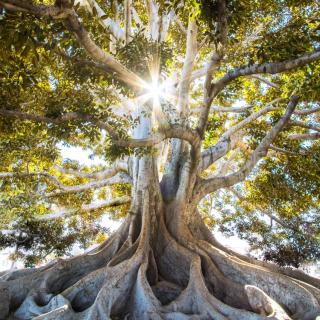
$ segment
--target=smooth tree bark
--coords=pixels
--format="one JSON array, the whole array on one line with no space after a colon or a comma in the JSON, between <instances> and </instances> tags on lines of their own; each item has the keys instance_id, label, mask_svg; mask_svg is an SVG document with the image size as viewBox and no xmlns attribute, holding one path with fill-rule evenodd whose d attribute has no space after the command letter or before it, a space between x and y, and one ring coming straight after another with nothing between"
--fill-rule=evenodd
<instances>
[{"instance_id":1,"label":"smooth tree bark","mask_svg":"<svg viewBox=\"0 0 320 320\"><path fill-rule=\"evenodd\" d=\"M0 179L36 175L57 187L48 197L120 183L132 184L132 196L85 205L81 209L87 211L130 202L130 209L120 228L107 240L92 251L67 259L60 259L41 267L3 272L0 278L0 319L169 319L202 319L233 320L248 319L311 320L320 314L320 280L298 271L285 269L240 255L219 244L201 219L196 207L203 197L222 188L229 188L245 179L261 159L266 156L269 149L280 150L273 143L283 128L290 126L304 127L308 124L290 121L292 114L311 114L310 110L294 111L300 98L293 93L289 98L279 97L227 130L215 144L204 150L202 144L210 112L240 112L249 108L211 106L215 98L229 83L240 77L253 77L278 90L278 86L260 74L273 74L301 67L320 58L320 51L307 53L289 61L242 67L228 72L214 83L212 75L224 57L223 45L227 37L226 3L222 0L218 1L219 20L217 28L221 45L214 53L203 70L193 70L199 48L197 41L197 24L191 19L186 29L172 11L160 13L158 4L152 0L148 2L149 23L145 32L153 41L164 41L171 24L176 24L186 35L186 51L180 79L173 82L172 90L176 90L176 109L173 116L181 116L179 123L152 130L157 124L154 115L149 116L150 100L143 105L136 99L130 112L141 117L129 140L122 140L110 125L87 114L68 113L55 118L10 110L0 109L0 114L5 117L38 122L58 124L74 120L90 122L108 133L115 144L132 147L153 146L161 152L129 157L116 163L110 169L89 174L57 167L62 173L91 179L89 183L75 186L65 186L58 178L47 172L22 173L0 172ZM7 10L28 12L37 16L63 20L65 26L85 50L97 68L112 71L118 79L139 93L145 82L122 65L110 54L102 50L92 39L72 7L62 5L50 6L17 0L0 0L0 5ZM230 173L225 167L219 174L205 179L202 175L203 171L237 148L237 136L244 126L274 110L283 110L282 115L239 169ZM132 22L140 19L130 0L125 0L125 29L116 21L106 17L102 9L94 0L80 2L91 12L104 17L100 22L115 39L128 43L133 35ZM193 80L205 76L203 105L196 110L189 110L188 91ZM38 219L52 219L73 215L72 209L60 209ZM298 134L290 139L319 139L319 132L306 135ZM192 129L186 119L190 114L198 116L198 126ZM164 171L159 173L159 163L164 164Z\"/></svg>"}]
</instances>

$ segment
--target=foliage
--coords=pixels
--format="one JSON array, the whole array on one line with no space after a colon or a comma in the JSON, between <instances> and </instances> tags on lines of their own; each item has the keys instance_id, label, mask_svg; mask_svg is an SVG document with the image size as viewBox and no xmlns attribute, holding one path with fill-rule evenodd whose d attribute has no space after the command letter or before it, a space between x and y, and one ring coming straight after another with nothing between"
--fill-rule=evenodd
<instances>
[{"instance_id":1,"label":"foliage","mask_svg":"<svg viewBox=\"0 0 320 320\"><path fill-rule=\"evenodd\" d=\"M120 138L126 139L141 119L130 115L119 116L112 108L123 104L122 97L133 98L135 93L107 70L101 68L90 58L61 21L48 18L39 19L27 13L0 11L0 109L38 115L56 120L67 113L89 114L93 119L109 125ZM218 229L228 235L235 234L246 240L267 259L282 265L298 266L307 261L319 259L320 146L318 141L303 143L287 139L294 127L288 126L273 143L289 152L268 154L246 182L236 187L245 200L238 199L229 191L219 191L215 200L206 198L199 208L208 226ZM96 199L105 199L111 196L120 197L130 195L131 188L126 184L72 193L62 193L48 197L44 195L57 191L57 186L44 176L33 175L26 177L12 177L0 180L0 201L1 229L15 231L8 234L0 233L0 248L16 247L16 258L22 259L30 266L36 264L50 254L57 256L68 254L76 243L86 247L96 239L102 241L107 230L99 225L99 220L106 212L114 219L122 219L130 209L128 204L87 213L80 208ZM141 148L121 147L115 144L112 138L93 121L73 120L57 123L49 123L8 118L0 114L0 172L21 173L47 172L69 187L92 182L88 177L64 174L55 167L89 173L103 170L114 161L133 155L157 154L157 150L151 147ZM226 4L227 36L225 57L213 75L213 82L234 68L266 62L284 61L320 48L319 27L319 2L310 0L230 0ZM152 82L151 69L157 69L164 84L170 79L180 77L186 46L184 29L189 21L196 20L198 28L198 42L202 47L196 58L194 70L199 69L210 59L213 49L221 50L223 40L219 35L219 0L187 0L182 7L180 1L159 1L159 12L164 13L173 9L181 24L172 23L165 42L152 41L145 35L148 19L143 1L136 1L134 5L141 21L133 21L133 33L128 44L118 40L112 50L116 59L148 83ZM247 109L237 113L211 113L204 136L203 149L213 145L229 127L245 119L252 113L258 111L275 98L282 98L271 112L247 125L237 133L246 142L238 145L236 162L228 172L239 168L283 113L288 98L293 91L301 97L298 109L310 109L320 106L320 64L315 62L290 72L264 76L275 85L269 86L254 78L242 77L229 84L214 100L214 104L224 108L246 105ZM105 52L111 52L114 36L100 24L103 18L97 18L96 13L78 5L74 8L91 37ZM93 157L100 157L106 165L84 165L79 162L63 159L61 149L71 146L79 147L91 152ZM190 88L190 113L203 104L203 80L196 80ZM72 217L40 222L37 218L51 212L52 208L74 209L75 213ZM114 19L125 16L121 0L117 13L115 1L97 1L108 17ZM165 126L178 122L170 114L175 104L160 101ZM319 126L319 116L315 114L310 116L294 116L293 120L305 120L309 123ZM285 228L265 215L263 211L272 213L290 228ZM220 168L216 165L209 168L202 176L214 174ZM198 123L192 115L189 122L192 128ZM309 129L295 128L294 132L309 133ZM54 4L54 1L32 1L36 3ZM228 153L222 162L231 157Z\"/></svg>"},{"instance_id":2,"label":"foliage","mask_svg":"<svg viewBox=\"0 0 320 320\"><path fill-rule=\"evenodd\" d=\"M319 220L320 216L319 208L320 200L319 143L307 147L291 146L291 150L295 150L296 154L283 155L266 159L259 165L259 171L241 186L238 187L238 192L243 193L240 199L232 192L219 192L218 201L208 202L204 201L202 205L202 214L205 219L210 221L211 228L215 228L227 236L236 235L242 239L246 239L251 246L251 250L266 260L272 261L282 266L291 266L298 267L307 262L318 260L320 256L319 246L320 236ZM208 213L212 211L213 215Z\"/></svg>"}]
</instances>

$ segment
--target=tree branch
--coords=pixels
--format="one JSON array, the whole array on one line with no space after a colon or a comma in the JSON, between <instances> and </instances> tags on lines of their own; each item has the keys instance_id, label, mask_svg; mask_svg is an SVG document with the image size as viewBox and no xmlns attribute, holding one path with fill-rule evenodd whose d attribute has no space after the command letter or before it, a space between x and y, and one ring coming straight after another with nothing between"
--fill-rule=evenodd
<instances>
[{"instance_id":1,"label":"tree branch","mask_svg":"<svg viewBox=\"0 0 320 320\"><path fill-rule=\"evenodd\" d=\"M228 26L227 21L227 15L226 0L218 0L217 3L217 14L218 18L217 21L216 34L217 42L222 44L223 46L227 41L227 30Z\"/></svg>"},{"instance_id":2,"label":"tree branch","mask_svg":"<svg viewBox=\"0 0 320 320\"><path fill-rule=\"evenodd\" d=\"M132 34L132 12L131 8L132 6L132 1L130 0L124 0L124 6L125 24L125 40L127 45L130 42Z\"/></svg>"},{"instance_id":3,"label":"tree branch","mask_svg":"<svg viewBox=\"0 0 320 320\"><path fill-rule=\"evenodd\" d=\"M310 114L315 113L320 111L320 107L316 107L318 108L311 109L295 110L295 112L294 113L298 115L305 116L309 115Z\"/></svg>"},{"instance_id":4,"label":"tree branch","mask_svg":"<svg viewBox=\"0 0 320 320\"><path fill-rule=\"evenodd\" d=\"M197 26L195 20L190 20L188 25L186 50L184 62L182 70L182 73L179 85L178 96L177 108L182 115L186 115L188 107L190 80L192 72L193 67L195 62L195 58L197 53Z\"/></svg>"},{"instance_id":5,"label":"tree branch","mask_svg":"<svg viewBox=\"0 0 320 320\"><path fill-rule=\"evenodd\" d=\"M273 111L277 109L277 107L273 107L274 104L280 101L286 100L283 98L276 98L267 104L262 108L258 111L252 114L248 117L238 123L225 132L221 137L221 139L229 139L233 134L241 129L248 124L257 119L263 115L271 111Z\"/></svg>"},{"instance_id":6,"label":"tree branch","mask_svg":"<svg viewBox=\"0 0 320 320\"><path fill-rule=\"evenodd\" d=\"M47 172L42 171L40 172L33 172L29 173L25 172L24 173L14 172L0 172L0 179L21 178L27 177L38 176L38 177L42 176L47 179L58 189L46 195L45 197L50 197L61 194L78 192L87 190L92 189L100 188L104 186L122 183L131 183L132 181L131 177L127 174L119 172L113 172L113 176L109 171L109 177L97 181L93 181L83 184L73 186L69 186L65 185L59 181L59 179Z\"/></svg>"},{"instance_id":7,"label":"tree branch","mask_svg":"<svg viewBox=\"0 0 320 320\"><path fill-rule=\"evenodd\" d=\"M169 31L170 24L174 15L174 11L172 10L171 9L169 13L164 12L162 15L161 24L160 38L160 42L162 42L166 40L168 33L168 29Z\"/></svg>"},{"instance_id":8,"label":"tree branch","mask_svg":"<svg viewBox=\"0 0 320 320\"><path fill-rule=\"evenodd\" d=\"M277 136L280 131L282 130L289 120L298 102L298 97L294 95L291 98L284 115L274 126L267 134L262 140L258 147L253 152L248 160L242 168L238 171L232 174L222 177L217 177L210 179L204 180L198 184L195 188L195 200L200 201L203 196L207 194L215 191L221 188L227 188L231 186L244 180L247 176L252 170L259 160L265 156L271 143L272 143Z\"/></svg>"},{"instance_id":9,"label":"tree branch","mask_svg":"<svg viewBox=\"0 0 320 320\"><path fill-rule=\"evenodd\" d=\"M225 162L223 162L219 163L219 167L216 172L215 172L211 175L208 178L220 176L223 176L227 174L229 170L230 166L231 165L233 160L235 159L238 154L239 150L239 147L231 152L231 154Z\"/></svg>"},{"instance_id":10,"label":"tree branch","mask_svg":"<svg viewBox=\"0 0 320 320\"><path fill-rule=\"evenodd\" d=\"M289 150L284 149L279 147L273 146L275 145L270 145L269 149L274 150L274 151L282 153L291 155L295 156L304 155L305 157L306 153L297 152L293 152Z\"/></svg>"},{"instance_id":11,"label":"tree branch","mask_svg":"<svg viewBox=\"0 0 320 320\"><path fill-rule=\"evenodd\" d=\"M112 139L113 143L119 146L136 148L139 147L150 147L155 145L166 139L173 138L177 138L188 141L192 145L198 145L199 140L197 132L189 128L176 125L171 126L167 128L163 128L162 131L153 134L147 138L143 139L120 139L116 131L108 124L89 115L78 112L74 112L66 113L58 117L54 118L44 116L40 116L12 110L0 109L0 115L23 120L29 120L38 122L58 124L74 120L82 120L90 122L102 129L106 130Z\"/></svg>"},{"instance_id":12,"label":"tree branch","mask_svg":"<svg viewBox=\"0 0 320 320\"><path fill-rule=\"evenodd\" d=\"M231 143L230 139L223 139L225 140L220 139L217 144L205 150L201 153L201 160L199 166L198 172L200 173L206 169L212 164L224 156L230 151L231 147Z\"/></svg>"},{"instance_id":13,"label":"tree branch","mask_svg":"<svg viewBox=\"0 0 320 320\"><path fill-rule=\"evenodd\" d=\"M207 67L207 71L205 80L204 85L204 105L201 111L199 119L199 123L197 129L197 130L202 138L206 129L208 117L213 99L211 96L212 86L211 81L212 83L212 74L214 70L218 67L222 58L222 55L218 53L214 53L212 56L208 66Z\"/></svg>"},{"instance_id":14,"label":"tree branch","mask_svg":"<svg viewBox=\"0 0 320 320\"><path fill-rule=\"evenodd\" d=\"M183 32L181 33L187 34L187 30L179 18L180 17L175 16L174 20L180 30L181 31Z\"/></svg>"},{"instance_id":15,"label":"tree branch","mask_svg":"<svg viewBox=\"0 0 320 320\"><path fill-rule=\"evenodd\" d=\"M58 188L61 189L65 187L57 178L47 172L43 171L39 172L30 172L32 173L25 172L19 173L21 172L0 172L0 179L22 178L27 177L38 176L38 177L42 176L49 180L50 182Z\"/></svg>"},{"instance_id":16,"label":"tree branch","mask_svg":"<svg viewBox=\"0 0 320 320\"><path fill-rule=\"evenodd\" d=\"M109 29L111 33L116 39L121 41L125 41L125 33L117 22L108 17L105 18L106 14L104 11L95 0L86 0L90 7L93 12L94 8L95 8L96 13L99 20L99 22L104 28ZM101 17L105 17L102 20Z\"/></svg>"},{"instance_id":17,"label":"tree branch","mask_svg":"<svg viewBox=\"0 0 320 320\"><path fill-rule=\"evenodd\" d=\"M92 179L106 179L111 177L122 171L127 173L128 169L128 164L124 161L116 161L116 162L113 166L102 171L95 172L89 173L63 168L64 167L55 166L55 169L65 174L67 174L85 178Z\"/></svg>"},{"instance_id":18,"label":"tree branch","mask_svg":"<svg viewBox=\"0 0 320 320\"><path fill-rule=\"evenodd\" d=\"M159 14L159 6L157 2L153 0L147 0L147 6L149 17L149 33L152 41L158 41L159 39L159 25L160 21Z\"/></svg>"},{"instance_id":19,"label":"tree branch","mask_svg":"<svg viewBox=\"0 0 320 320\"><path fill-rule=\"evenodd\" d=\"M320 58L320 51L315 51L304 54L295 59L279 62L258 64L254 64L250 66L244 66L233 70L229 72L224 76L214 83L208 82L210 85L207 90L208 91L207 98L205 101L205 107L200 117L199 121L198 130L202 137L206 128L210 107L213 100L231 81L243 76L247 76L259 74L275 74L283 72L292 70L310 63Z\"/></svg>"},{"instance_id":20,"label":"tree branch","mask_svg":"<svg viewBox=\"0 0 320 320\"><path fill-rule=\"evenodd\" d=\"M288 126L297 126L303 128L312 130L320 132L320 127L319 125L315 125L303 122L304 121L294 120L293 122L293 120L288 123Z\"/></svg>"},{"instance_id":21,"label":"tree branch","mask_svg":"<svg viewBox=\"0 0 320 320\"><path fill-rule=\"evenodd\" d=\"M59 189L45 195L44 197L51 197L63 194L74 193L83 191L91 189L97 189L106 186L114 185L115 184L128 183L132 183L132 179L127 174L121 173L119 173L114 176L110 178L96 181L94 181L83 184L72 186L64 186L64 185Z\"/></svg>"},{"instance_id":22,"label":"tree branch","mask_svg":"<svg viewBox=\"0 0 320 320\"><path fill-rule=\"evenodd\" d=\"M115 75L118 79L132 88L136 91L140 91L144 84L143 80L125 67L111 55L102 50L91 38L89 34L80 21L74 9L70 8L62 8L54 6L38 5L19 0L0 0L0 5L4 7L5 9L13 11L24 11L35 15L38 17L47 17L58 20L62 19L67 29L74 34L77 40L91 58L97 62L104 64L110 71L115 73Z\"/></svg>"},{"instance_id":23,"label":"tree branch","mask_svg":"<svg viewBox=\"0 0 320 320\"><path fill-rule=\"evenodd\" d=\"M58 125L68 121L79 120L90 122L98 127L107 131L112 138L117 139L118 135L110 125L100 120L94 118L93 116L79 112L72 112L66 113L54 118L50 117L31 114L18 111L14 110L0 109L0 115L12 118L23 120L28 120L36 122L52 124Z\"/></svg>"},{"instance_id":24,"label":"tree branch","mask_svg":"<svg viewBox=\"0 0 320 320\"><path fill-rule=\"evenodd\" d=\"M239 77L257 74L275 74L283 72L292 70L306 65L320 58L320 51L313 51L299 56L298 58L281 62L268 63L258 64L254 64L250 66L244 66L229 72L219 80L216 83L212 84L212 91L211 96L214 97L229 83L233 80Z\"/></svg>"},{"instance_id":25,"label":"tree branch","mask_svg":"<svg viewBox=\"0 0 320 320\"><path fill-rule=\"evenodd\" d=\"M271 87L276 88L274 89L280 90L280 89L279 85L276 84L263 77L259 75L251 75L250 77L254 79L256 79L266 84Z\"/></svg>"},{"instance_id":26,"label":"tree branch","mask_svg":"<svg viewBox=\"0 0 320 320\"><path fill-rule=\"evenodd\" d=\"M289 139L294 140L315 140L320 139L320 132L316 132L318 133L301 134L293 134L288 136Z\"/></svg>"},{"instance_id":27,"label":"tree branch","mask_svg":"<svg viewBox=\"0 0 320 320\"><path fill-rule=\"evenodd\" d=\"M275 103L285 99L281 98L276 98L266 105L265 107L254 113L231 128L222 135L216 145L202 152L201 157L202 159L199 167L198 172L200 172L208 168L212 164L219 159L228 153L231 149L231 142L230 138L234 133L242 128L249 123L253 121L259 117L273 110L276 110L276 108L272 106Z\"/></svg>"},{"instance_id":28,"label":"tree branch","mask_svg":"<svg viewBox=\"0 0 320 320\"><path fill-rule=\"evenodd\" d=\"M140 19L139 15L134 7L132 5L132 14L133 18L136 23L137 24L138 24L140 28L144 26L144 24L142 20Z\"/></svg>"},{"instance_id":29,"label":"tree branch","mask_svg":"<svg viewBox=\"0 0 320 320\"><path fill-rule=\"evenodd\" d=\"M82 205L80 209L82 211L88 212L100 209L113 207L118 206L132 202L131 201L131 197L127 196L123 196L123 197L116 198L111 200L106 200L94 203ZM71 216L77 212L77 209L64 209L64 210L53 212L52 213L37 217L37 220L42 221L53 220L51 219L65 218Z\"/></svg>"}]
</instances>

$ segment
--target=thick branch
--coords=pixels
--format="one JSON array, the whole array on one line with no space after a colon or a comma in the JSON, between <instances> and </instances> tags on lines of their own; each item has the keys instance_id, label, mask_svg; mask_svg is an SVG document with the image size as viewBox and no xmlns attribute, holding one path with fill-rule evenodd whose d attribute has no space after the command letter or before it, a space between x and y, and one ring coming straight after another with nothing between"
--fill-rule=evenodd
<instances>
[{"instance_id":1,"label":"thick branch","mask_svg":"<svg viewBox=\"0 0 320 320\"><path fill-rule=\"evenodd\" d=\"M99 19L99 23L104 27L109 30L110 30L111 34L118 40L120 40L124 41L125 39L125 33L117 22L108 17L105 18L106 14L104 11L95 0L86 0L89 5L92 11L94 7L97 14L97 18ZM100 18L103 17L103 19Z\"/></svg>"},{"instance_id":2,"label":"thick branch","mask_svg":"<svg viewBox=\"0 0 320 320\"><path fill-rule=\"evenodd\" d=\"M130 0L125 0L124 3L125 22L125 40L127 44L130 42L132 34L132 11L131 9L132 5L132 1Z\"/></svg>"},{"instance_id":3,"label":"thick branch","mask_svg":"<svg viewBox=\"0 0 320 320\"><path fill-rule=\"evenodd\" d=\"M111 178L94 181L83 184L72 186L64 186L64 185L59 189L45 195L45 197L51 197L62 194L73 193L79 192L91 189L95 189L116 184L127 183L132 183L132 179L126 174L122 173L119 173Z\"/></svg>"},{"instance_id":4,"label":"thick branch","mask_svg":"<svg viewBox=\"0 0 320 320\"><path fill-rule=\"evenodd\" d=\"M159 6L157 2L152 0L147 0L147 7L149 15L149 32L151 40L156 41L160 40L159 39L159 25L160 21L159 12Z\"/></svg>"},{"instance_id":5,"label":"thick branch","mask_svg":"<svg viewBox=\"0 0 320 320\"><path fill-rule=\"evenodd\" d=\"M291 121L287 124L290 126L297 126L303 128L312 130L320 132L320 127L319 125L315 125L308 123L302 122L304 121L295 120L293 121Z\"/></svg>"},{"instance_id":6,"label":"thick branch","mask_svg":"<svg viewBox=\"0 0 320 320\"><path fill-rule=\"evenodd\" d=\"M187 36L187 40L186 51L182 73L179 86L178 99L178 110L182 113L180 114L185 114L187 110L188 106L188 97L191 77L193 66L195 62L195 57L197 53L197 26L195 20L190 20L188 25Z\"/></svg>"},{"instance_id":7,"label":"thick branch","mask_svg":"<svg viewBox=\"0 0 320 320\"><path fill-rule=\"evenodd\" d=\"M294 113L302 116L306 116L313 113L320 112L320 107L316 107L318 108L309 109L297 110L296 109Z\"/></svg>"},{"instance_id":8,"label":"thick branch","mask_svg":"<svg viewBox=\"0 0 320 320\"><path fill-rule=\"evenodd\" d=\"M283 117L279 120L263 139L257 148L253 152L248 160L242 168L238 171L232 174L228 175L224 177L217 177L210 179L205 180L200 183L195 189L195 196L198 201L206 194L213 192L221 188L227 188L231 186L244 180L247 176L252 170L259 160L265 156L271 143L272 143L279 133L289 120L298 102L298 97L294 95L291 98L285 113Z\"/></svg>"},{"instance_id":9,"label":"thick branch","mask_svg":"<svg viewBox=\"0 0 320 320\"><path fill-rule=\"evenodd\" d=\"M293 134L288 136L289 139L294 140L315 140L320 139L320 132L315 132L317 133L301 134Z\"/></svg>"},{"instance_id":10,"label":"thick branch","mask_svg":"<svg viewBox=\"0 0 320 320\"><path fill-rule=\"evenodd\" d=\"M227 21L227 15L226 0L218 0L217 3L217 14L218 16L216 33L217 41L223 45L227 42L227 26L228 28Z\"/></svg>"},{"instance_id":11,"label":"thick branch","mask_svg":"<svg viewBox=\"0 0 320 320\"><path fill-rule=\"evenodd\" d=\"M268 63L258 64L254 64L250 66L241 67L229 72L216 83L212 85L212 97L214 97L229 83L233 80L239 77L257 74L275 74L283 72L292 70L306 65L320 58L320 51L315 51L304 54L295 59L285 61L281 62Z\"/></svg>"},{"instance_id":12,"label":"thick branch","mask_svg":"<svg viewBox=\"0 0 320 320\"><path fill-rule=\"evenodd\" d=\"M8 110L4 109L0 109L0 115L9 117L16 118L23 120L29 120L38 122L58 124L69 121L74 120L82 120L90 122L96 125L100 128L106 130L111 137L114 143L119 146L136 148L134 147L147 147L154 146L164 140L170 138L177 138L188 141L192 145L196 145L199 141L197 132L193 130L188 128L175 125L153 134L147 138L143 139L120 139L117 133L110 125L89 115L78 112L73 112L67 113L55 118L30 114L18 111Z\"/></svg>"},{"instance_id":13,"label":"thick branch","mask_svg":"<svg viewBox=\"0 0 320 320\"><path fill-rule=\"evenodd\" d=\"M215 83L211 84L210 88L207 89L209 93L208 97L205 101L205 106L204 110L201 114L199 121L198 130L201 136L203 136L203 132L205 131L207 123L210 107L213 100L231 81L243 76L247 76L259 74L275 74L280 73L285 71L289 71L303 66L312 62L320 58L320 51L315 51L301 55L298 58L281 62L269 63L258 64L254 64L250 66L246 66L235 69L229 72L219 80Z\"/></svg>"},{"instance_id":14,"label":"thick branch","mask_svg":"<svg viewBox=\"0 0 320 320\"><path fill-rule=\"evenodd\" d=\"M117 206L129 203L131 202L131 198L128 196L125 196L117 198L111 200L107 200L89 204L82 205L80 209L82 211L88 212L105 208L108 208ZM38 217L37 220L44 221L53 219L64 218L72 215L76 213L78 209L66 209L59 211L55 212L41 216Z\"/></svg>"},{"instance_id":15,"label":"thick branch","mask_svg":"<svg viewBox=\"0 0 320 320\"><path fill-rule=\"evenodd\" d=\"M212 74L214 70L218 67L222 58L222 55L218 53L214 53L212 56L208 66L207 67L207 71L205 80L204 85L204 105L202 109L200 114L198 127L197 130L199 133L202 138L206 129L208 117L213 99L211 92L212 90L212 83L211 85L212 79Z\"/></svg>"},{"instance_id":16,"label":"thick branch","mask_svg":"<svg viewBox=\"0 0 320 320\"><path fill-rule=\"evenodd\" d=\"M69 31L73 33L76 37L79 42L84 48L91 58L106 65L110 70L110 71L115 73L116 77L120 80L128 85L137 91L139 91L144 84L144 81L135 74L130 71L119 62L111 55L103 51L90 37L88 32L84 28L79 21L76 15L73 15L68 17L66 21L66 25Z\"/></svg>"},{"instance_id":17,"label":"thick branch","mask_svg":"<svg viewBox=\"0 0 320 320\"><path fill-rule=\"evenodd\" d=\"M89 173L63 168L64 167L55 166L56 169L65 174L68 174L80 177L92 179L106 179L111 177L115 175L119 172L121 171L126 172L128 169L127 163L124 161L117 161L113 166L102 171L95 172Z\"/></svg>"},{"instance_id":18,"label":"thick branch","mask_svg":"<svg viewBox=\"0 0 320 320\"><path fill-rule=\"evenodd\" d=\"M199 136L196 131L186 126L173 125L169 127L161 129L158 133L155 133L147 138L141 139L134 139L118 141L115 141L116 144L121 146L138 147L149 147L154 146L166 139L177 138L189 142L194 148L198 148L200 141Z\"/></svg>"},{"instance_id":19,"label":"thick branch","mask_svg":"<svg viewBox=\"0 0 320 320\"><path fill-rule=\"evenodd\" d=\"M47 17L55 19L62 19L70 32L73 33L78 41L86 51L89 56L95 61L103 64L112 72L114 72L117 78L131 87L138 92L143 87L144 81L125 67L111 55L102 50L91 38L89 34L80 21L76 13L73 9L56 7L56 6L37 5L19 0L1 0L0 5L8 10L19 11L24 11L35 15L39 17Z\"/></svg>"},{"instance_id":20,"label":"thick branch","mask_svg":"<svg viewBox=\"0 0 320 320\"><path fill-rule=\"evenodd\" d=\"M162 15L161 26L160 38L160 42L162 42L166 40L168 33L168 29L169 31L170 24L174 15L174 11L172 10L168 13L164 12Z\"/></svg>"},{"instance_id":21,"label":"thick branch","mask_svg":"<svg viewBox=\"0 0 320 320\"><path fill-rule=\"evenodd\" d=\"M231 143L230 139L225 139L223 140L219 140L219 142L215 145L203 151L201 155L201 161L199 167L198 172L201 172L208 168L209 166L224 156L230 151L231 147Z\"/></svg>"}]
</instances>

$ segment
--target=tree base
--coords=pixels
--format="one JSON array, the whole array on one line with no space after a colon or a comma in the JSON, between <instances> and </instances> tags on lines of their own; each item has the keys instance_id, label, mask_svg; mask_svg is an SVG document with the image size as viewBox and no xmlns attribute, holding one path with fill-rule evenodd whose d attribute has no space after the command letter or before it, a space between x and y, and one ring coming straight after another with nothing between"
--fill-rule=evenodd
<instances>
[{"instance_id":1,"label":"tree base","mask_svg":"<svg viewBox=\"0 0 320 320\"><path fill-rule=\"evenodd\" d=\"M141 320L156 319L207 319L230 320L251 319L295 319L312 320L320 313L320 299L319 280L308 276L300 272L282 270L274 266L240 256L227 250L217 243L199 219L192 222L192 229L166 223L164 215L146 202L142 210L142 219L138 219L136 215L130 214L117 233L93 251L67 260L59 260L40 268L19 270L2 275L0 286L0 319L137 319ZM173 234L170 229L180 230L177 234Z\"/></svg>"}]
</instances>

